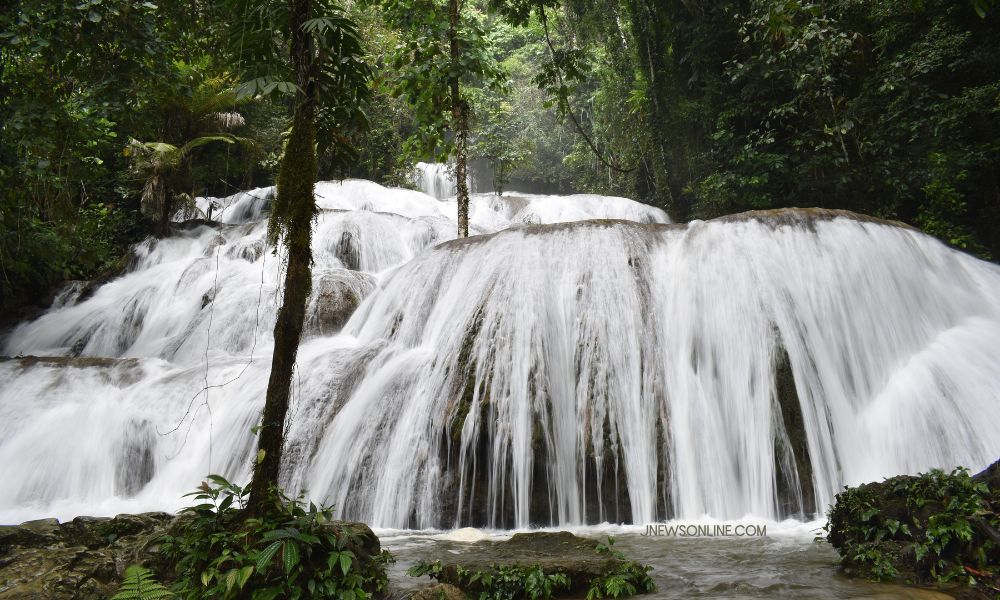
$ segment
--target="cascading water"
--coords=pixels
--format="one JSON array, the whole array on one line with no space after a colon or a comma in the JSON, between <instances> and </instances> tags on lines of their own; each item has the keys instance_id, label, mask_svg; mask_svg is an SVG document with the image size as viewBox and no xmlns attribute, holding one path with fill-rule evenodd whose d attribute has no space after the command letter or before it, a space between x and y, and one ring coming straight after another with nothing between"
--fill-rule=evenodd
<instances>
[{"instance_id":1,"label":"cascading water","mask_svg":"<svg viewBox=\"0 0 1000 600\"><path fill-rule=\"evenodd\" d=\"M442 163L431 163L419 162L414 165L413 183L425 193L440 200L455 196L457 192L456 178L453 165ZM470 192L476 192L476 182L471 169L466 179Z\"/></svg>"},{"instance_id":2,"label":"cascading water","mask_svg":"<svg viewBox=\"0 0 1000 600\"><path fill-rule=\"evenodd\" d=\"M317 185L316 264L308 336L300 348L284 476L286 487L335 504L339 514L385 527L518 526L614 521L646 522L665 517L773 518L822 512L840 486L933 467L984 467L1000 453L1000 268L961 254L916 231L843 213L791 210L673 226L655 209L619 198L476 195L470 212L477 237L454 241L454 203L360 181ZM264 246L262 214L270 192L257 190L221 201L214 216L231 224L197 227L139 246L134 266L121 277L12 331L3 353L75 357L0 361L0 521L175 507L208 471L246 480L266 383L280 261Z\"/></svg>"}]
</instances>

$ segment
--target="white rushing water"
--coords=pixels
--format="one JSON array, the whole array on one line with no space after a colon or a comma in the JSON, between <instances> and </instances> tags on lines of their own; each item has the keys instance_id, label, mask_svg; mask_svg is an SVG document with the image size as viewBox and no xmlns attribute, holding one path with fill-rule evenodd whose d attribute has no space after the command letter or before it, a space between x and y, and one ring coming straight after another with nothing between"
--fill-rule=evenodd
<instances>
[{"instance_id":1,"label":"white rushing water","mask_svg":"<svg viewBox=\"0 0 1000 600\"><path fill-rule=\"evenodd\" d=\"M663 518L776 518L822 512L842 486L935 467L983 467L1000 455L1000 268L954 251L917 231L825 211L791 211L672 226L662 211L624 199L593 196L474 195L471 228L482 236L455 242L454 201L354 180L317 185L314 292L294 383L284 484L334 506L340 515L391 528L517 527L625 521L640 524ZM79 358L0 361L0 521L175 508L209 471L246 481L267 380L281 260L263 245L269 188L216 200L213 216L226 225L199 225L139 246L130 272L76 299L80 286L42 317L13 330L1 353Z\"/></svg>"},{"instance_id":2,"label":"white rushing water","mask_svg":"<svg viewBox=\"0 0 1000 600\"><path fill-rule=\"evenodd\" d=\"M413 177L413 183L425 193L437 199L443 199L453 196L457 193L456 179L453 173L449 173L450 165L442 163L432 163L418 162L415 166Z\"/></svg>"}]
</instances>

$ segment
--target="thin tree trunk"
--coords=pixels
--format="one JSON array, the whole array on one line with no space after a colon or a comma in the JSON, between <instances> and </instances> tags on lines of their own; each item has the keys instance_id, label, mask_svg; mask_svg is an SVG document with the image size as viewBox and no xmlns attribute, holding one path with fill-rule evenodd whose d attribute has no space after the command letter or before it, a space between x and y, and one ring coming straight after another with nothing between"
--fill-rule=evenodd
<instances>
[{"instance_id":1,"label":"thin tree trunk","mask_svg":"<svg viewBox=\"0 0 1000 600\"><path fill-rule=\"evenodd\" d=\"M314 114L312 98L305 92L309 89L311 61L308 39L301 26L310 16L310 0L291 0L292 58L298 85L302 91L298 94L291 133L279 170L275 203L271 226L280 228L279 237L284 240L288 251L283 300L274 329L274 350L263 415L259 431L258 451L251 483L247 514L251 516L258 514L271 488L278 486L284 441L285 424L295 363L304 320L306 302L311 286L311 224L315 212L314 185L317 169L314 142Z\"/></svg>"},{"instance_id":2,"label":"thin tree trunk","mask_svg":"<svg viewBox=\"0 0 1000 600\"><path fill-rule=\"evenodd\" d=\"M456 180L458 215L458 237L467 237L469 229L469 192L467 182L467 153L468 127L466 105L460 94L460 75L452 75L450 83L451 93L453 131L456 139ZM450 25L449 30L450 58L452 65L459 65L460 53L457 32L460 17L459 0L449 0L449 7Z\"/></svg>"}]
</instances>

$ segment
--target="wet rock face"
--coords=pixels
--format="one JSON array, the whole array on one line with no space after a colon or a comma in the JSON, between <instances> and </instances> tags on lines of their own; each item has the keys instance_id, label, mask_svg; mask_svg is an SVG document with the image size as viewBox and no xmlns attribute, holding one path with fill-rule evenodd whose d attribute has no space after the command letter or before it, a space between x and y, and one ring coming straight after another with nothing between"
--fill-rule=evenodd
<instances>
[{"instance_id":1,"label":"wet rock face","mask_svg":"<svg viewBox=\"0 0 1000 600\"><path fill-rule=\"evenodd\" d=\"M112 518L78 517L72 521L60 524L55 518L32 521L16 526L0 526L0 600L22 599L27 600L102 600L114 594L126 567L131 564L154 562L158 548L155 543L175 517L165 513L147 513L136 515L122 515Z\"/></svg>"},{"instance_id":2,"label":"wet rock face","mask_svg":"<svg viewBox=\"0 0 1000 600\"><path fill-rule=\"evenodd\" d=\"M314 280L313 289L308 302L306 320L304 326L304 334L308 336L319 336L332 335L340 331L363 300L374 290L376 283L372 276L358 271L338 270L330 270L317 276Z\"/></svg>"}]
</instances>

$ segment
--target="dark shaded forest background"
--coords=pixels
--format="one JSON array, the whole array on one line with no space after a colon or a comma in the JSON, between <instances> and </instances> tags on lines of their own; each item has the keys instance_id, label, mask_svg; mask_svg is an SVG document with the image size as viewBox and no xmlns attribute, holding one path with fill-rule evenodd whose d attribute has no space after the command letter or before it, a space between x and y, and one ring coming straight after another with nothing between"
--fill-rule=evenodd
<instances>
[{"instance_id":1,"label":"dark shaded forest background","mask_svg":"<svg viewBox=\"0 0 1000 600\"><path fill-rule=\"evenodd\" d=\"M465 0L464 16L486 33L474 51L504 78L501 86L469 77L466 87L471 106L471 151L486 188L623 195L665 208L675 221L710 218L739 211L793 206L843 208L911 224L957 248L990 260L1000 257L1000 35L997 11L990 0L831 0L811 3L799 0L542 0L548 20L514 18L484 0ZM60 281L107 277L119 271L129 245L152 233L163 233L160 214L148 207L150 197L166 198L170 211L188 206L195 195L224 196L249 187L273 184L293 109L289 97L245 87L253 44L233 11L247 4L225 1L137 2L133 0L17 0L0 11L0 308L9 321L44 303ZM422 118L399 91L400 78L421 74L417 63L403 74L393 58L410 33L384 14L385 5L370 0L346 7L362 31L373 76L366 123L319 121L319 178L362 177L390 185L412 185L413 162L434 157L409 142L421 135Z\"/></svg>"}]
</instances>

